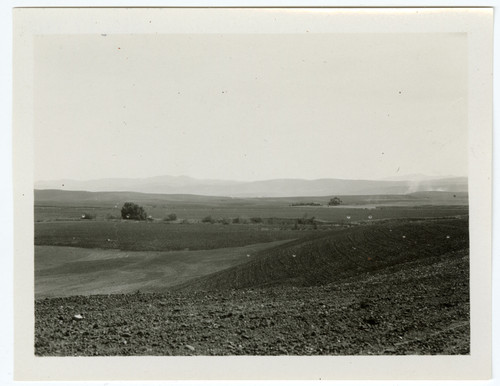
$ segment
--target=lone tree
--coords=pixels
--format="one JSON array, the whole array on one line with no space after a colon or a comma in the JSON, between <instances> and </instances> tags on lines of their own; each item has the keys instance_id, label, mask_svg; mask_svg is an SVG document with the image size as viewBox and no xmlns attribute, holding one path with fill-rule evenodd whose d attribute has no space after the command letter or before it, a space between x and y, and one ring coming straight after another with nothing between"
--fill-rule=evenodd
<instances>
[{"instance_id":1,"label":"lone tree","mask_svg":"<svg viewBox=\"0 0 500 386\"><path fill-rule=\"evenodd\" d=\"M342 204L342 200L340 199L341 198L335 197L331 199L330 200L328 204L328 206L337 206Z\"/></svg>"},{"instance_id":2,"label":"lone tree","mask_svg":"<svg viewBox=\"0 0 500 386\"><path fill-rule=\"evenodd\" d=\"M121 213L122 219L139 220L146 220L147 216L147 214L144 209L144 208L138 205L131 202L126 202L123 206L121 210Z\"/></svg>"}]
</instances>

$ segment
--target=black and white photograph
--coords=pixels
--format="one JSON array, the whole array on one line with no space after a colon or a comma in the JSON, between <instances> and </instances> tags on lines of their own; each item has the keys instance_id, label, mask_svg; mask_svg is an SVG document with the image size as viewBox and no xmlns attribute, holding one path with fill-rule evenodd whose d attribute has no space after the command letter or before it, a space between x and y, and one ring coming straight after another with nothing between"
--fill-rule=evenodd
<instances>
[{"instance_id":1,"label":"black and white photograph","mask_svg":"<svg viewBox=\"0 0 500 386\"><path fill-rule=\"evenodd\" d=\"M408 11L399 17L410 22L395 29L397 16L383 9L371 16L330 9L263 9L212 9L102 10L103 18L95 10L58 9L61 31L34 31L29 41L31 105L19 107L17 115L30 108L29 118L19 118L19 126L28 121L31 177L19 191L32 185L23 205L31 218L31 264L26 275L31 281L33 336L28 338L34 358L143 357L219 357L351 358L445 357L458 360L471 357L471 288L474 263L488 258L471 238L474 232L491 237L490 222L480 220L488 210L471 201L488 188L490 165L477 172L478 159L491 161L491 153L479 147L491 127L470 122L479 114L470 77L473 34L435 23L433 11ZM481 21L487 27L492 14L487 11L455 11L449 19ZM35 10L18 10L19 25L25 25ZM70 32L76 16L87 29ZM126 25L130 19L143 29L141 33ZM376 27L363 30L365 18Z\"/></svg>"}]
</instances>

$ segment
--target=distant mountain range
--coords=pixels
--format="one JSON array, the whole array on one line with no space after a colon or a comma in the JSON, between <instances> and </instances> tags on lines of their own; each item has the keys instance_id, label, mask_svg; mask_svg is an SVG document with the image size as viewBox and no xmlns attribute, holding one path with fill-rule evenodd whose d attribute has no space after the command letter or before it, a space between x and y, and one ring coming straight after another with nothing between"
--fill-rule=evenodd
<instances>
[{"instance_id":1,"label":"distant mountain range","mask_svg":"<svg viewBox=\"0 0 500 386\"><path fill-rule=\"evenodd\" d=\"M97 192L131 192L169 194L189 194L211 196L242 197L285 197L343 195L403 194L425 191L468 192L468 181L466 177L454 177L438 178L432 177L409 180L377 180L318 179L314 180L298 179L278 179L248 182L224 180L205 180L182 176L160 176L147 178L115 178L80 181L70 179L49 181L39 181L35 183L35 189L54 189Z\"/></svg>"}]
</instances>

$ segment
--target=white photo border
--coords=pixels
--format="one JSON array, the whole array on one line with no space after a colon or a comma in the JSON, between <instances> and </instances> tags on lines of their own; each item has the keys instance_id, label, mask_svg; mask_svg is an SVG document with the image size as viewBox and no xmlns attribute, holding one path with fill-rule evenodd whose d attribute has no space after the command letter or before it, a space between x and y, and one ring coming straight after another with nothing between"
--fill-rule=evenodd
<instances>
[{"instance_id":1,"label":"white photo border","mask_svg":"<svg viewBox=\"0 0 500 386\"><path fill-rule=\"evenodd\" d=\"M436 379L488 379L491 375L491 252L492 222L491 218L492 156L492 8L401 8L395 9L265 8L19 8L14 10L13 172L14 176L14 355L16 380L145 380L174 379ZM471 265L471 356L418 356L280 357L105 357L51 358L34 356L33 203L33 89L33 37L37 35L100 33L104 30L114 34L195 33L303 33L307 30L316 33L441 33L464 32L468 34L469 54L469 170Z\"/></svg>"}]
</instances>

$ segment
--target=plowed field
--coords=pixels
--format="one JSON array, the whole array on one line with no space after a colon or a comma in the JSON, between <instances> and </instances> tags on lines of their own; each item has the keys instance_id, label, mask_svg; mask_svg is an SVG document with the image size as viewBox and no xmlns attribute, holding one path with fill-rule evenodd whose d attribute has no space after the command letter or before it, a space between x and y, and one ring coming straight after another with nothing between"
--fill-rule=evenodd
<instances>
[{"instance_id":1,"label":"plowed field","mask_svg":"<svg viewBox=\"0 0 500 386\"><path fill-rule=\"evenodd\" d=\"M192 281L166 293L81 296L41 299L35 302L35 353L42 356L145 355L403 355L468 354L470 350L468 224L466 220L428 220L424 221L404 221L364 226L311 236L256 253L255 259L234 267Z\"/></svg>"},{"instance_id":2,"label":"plowed field","mask_svg":"<svg viewBox=\"0 0 500 386\"><path fill-rule=\"evenodd\" d=\"M359 273L370 272L394 265L434 256L438 257L448 252L468 249L468 221L464 219L445 220L404 221L363 226L331 232L327 234L300 239L281 246L265 250L256 255L253 260L235 267L209 275L183 285L189 289L220 289L258 287L280 284L301 285L316 285L330 283Z\"/></svg>"}]
</instances>

